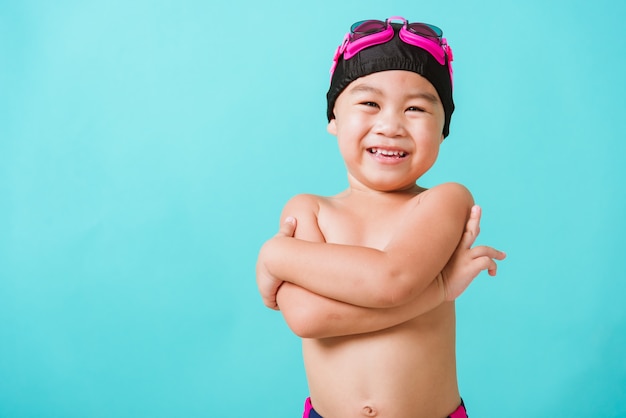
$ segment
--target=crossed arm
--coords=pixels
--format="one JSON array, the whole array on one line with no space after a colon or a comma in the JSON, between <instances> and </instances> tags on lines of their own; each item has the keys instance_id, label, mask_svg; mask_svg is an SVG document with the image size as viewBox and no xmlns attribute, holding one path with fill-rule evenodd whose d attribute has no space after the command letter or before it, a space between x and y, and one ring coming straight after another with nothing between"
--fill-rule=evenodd
<instances>
[{"instance_id":1,"label":"crossed arm","mask_svg":"<svg viewBox=\"0 0 626 418\"><path fill-rule=\"evenodd\" d=\"M300 336L318 338L374 331L396 325L430 310L444 302L454 300L480 271L487 270L495 276L496 267L494 259L504 259L504 254L492 248L483 246L471 248L479 232L480 208L474 207L463 231L470 202L465 197L452 190L452 195L438 201L435 197L430 205L421 204L425 209L418 216L423 222L411 223L410 218L402 232L383 250L352 246L325 244L321 235L310 229L310 225L316 224L315 219L306 219L307 215L296 210L296 215L305 217L296 229L295 219L284 221L278 234L267 243L261 251L257 268L257 281L266 306L277 309L279 305L287 322L294 332ZM427 245L414 245L413 241L426 235ZM460 207L463 213L453 213ZM286 213L291 209L287 204Z\"/></svg>"}]
</instances>

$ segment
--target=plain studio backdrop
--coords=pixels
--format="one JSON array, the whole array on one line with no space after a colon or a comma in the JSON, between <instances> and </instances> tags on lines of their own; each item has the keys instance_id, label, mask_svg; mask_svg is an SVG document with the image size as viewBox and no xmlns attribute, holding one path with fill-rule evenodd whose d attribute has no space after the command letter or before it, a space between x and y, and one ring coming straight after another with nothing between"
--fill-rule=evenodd
<instances>
[{"instance_id":1,"label":"plain studio backdrop","mask_svg":"<svg viewBox=\"0 0 626 418\"><path fill-rule=\"evenodd\" d=\"M254 268L259 247L277 230L279 211L290 196L302 192L332 195L346 187L346 174L333 137L326 132L325 99L332 54L352 22L399 15L441 26L454 51L456 113L436 166L420 183L426 187L450 180L466 184L485 211L480 241L508 252L496 279L482 273L457 303L459 387L473 417L626 417L626 329L624 256L625 216L625 2L601 1L330 1L91 1L4 1L0 3L0 417L241 417L290 418L300 416L307 391L298 339L288 330L279 313L264 308L256 290Z\"/></svg>"}]
</instances>

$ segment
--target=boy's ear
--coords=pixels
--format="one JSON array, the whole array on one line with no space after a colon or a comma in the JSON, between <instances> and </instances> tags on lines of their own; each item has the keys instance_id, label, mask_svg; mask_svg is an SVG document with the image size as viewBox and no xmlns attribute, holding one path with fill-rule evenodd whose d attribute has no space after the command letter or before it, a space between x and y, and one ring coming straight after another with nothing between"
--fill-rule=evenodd
<instances>
[{"instance_id":1,"label":"boy's ear","mask_svg":"<svg viewBox=\"0 0 626 418\"><path fill-rule=\"evenodd\" d=\"M334 118L330 120L327 126L327 131L331 134L335 136L337 135L336 119Z\"/></svg>"},{"instance_id":2,"label":"boy's ear","mask_svg":"<svg viewBox=\"0 0 626 418\"><path fill-rule=\"evenodd\" d=\"M443 143L443 142L445 138L443 134L441 135L440 144Z\"/></svg>"}]
</instances>

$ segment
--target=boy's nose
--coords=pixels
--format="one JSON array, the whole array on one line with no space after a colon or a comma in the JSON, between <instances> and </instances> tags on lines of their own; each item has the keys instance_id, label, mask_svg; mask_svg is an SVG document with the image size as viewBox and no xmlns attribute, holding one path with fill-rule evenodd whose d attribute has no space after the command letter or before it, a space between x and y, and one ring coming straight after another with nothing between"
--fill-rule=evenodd
<instances>
[{"instance_id":1,"label":"boy's nose","mask_svg":"<svg viewBox=\"0 0 626 418\"><path fill-rule=\"evenodd\" d=\"M379 113L379 114L374 127L374 132L378 134L383 135L390 138L404 136L406 133L405 127L403 122L403 118L399 116L393 112L389 111L383 111Z\"/></svg>"}]
</instances>

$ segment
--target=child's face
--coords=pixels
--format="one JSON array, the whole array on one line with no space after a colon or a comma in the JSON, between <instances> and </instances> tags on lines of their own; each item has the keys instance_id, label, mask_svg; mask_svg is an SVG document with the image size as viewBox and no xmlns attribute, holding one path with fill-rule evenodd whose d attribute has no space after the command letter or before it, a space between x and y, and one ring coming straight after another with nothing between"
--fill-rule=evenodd
<instances>
[{"instance_id":1,"label":"child's face","mask_svg":"<svg viewBox=\"0 0 626 418\"><path fill-rule=\"evenodd\" d=\"M395 191L414 187L416 180L432 167L437 157L440 144L443 140L444 110L436 90L428 80L413 72L396 70L374 73L360 78L352 82L337 98L334 110L335 118L329 122L328 131L337 137L340 151L346 164L352 186L358 185L380 191Z\"/></svg>"}]
</instances>

